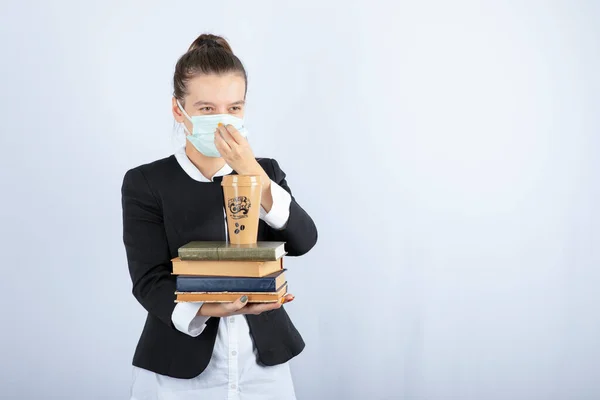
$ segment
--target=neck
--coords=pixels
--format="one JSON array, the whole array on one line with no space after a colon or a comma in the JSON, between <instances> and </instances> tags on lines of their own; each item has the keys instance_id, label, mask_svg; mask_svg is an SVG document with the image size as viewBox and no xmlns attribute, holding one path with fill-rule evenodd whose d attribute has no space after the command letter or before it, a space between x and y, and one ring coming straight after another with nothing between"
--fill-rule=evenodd
<instances>
[{"instance_id":1,"label":"neck","mask_svg":"<svg viewBox=\"0 0 600 400\"><path fill-rule=\"evenodd\" d=\"M186 154L194 166L196 166L202 175L212 181L213 176L226 164L223 158L207 157L201 153L189 143L188 143L186 139L185 152Z\"/></svg>"}]
</instances>

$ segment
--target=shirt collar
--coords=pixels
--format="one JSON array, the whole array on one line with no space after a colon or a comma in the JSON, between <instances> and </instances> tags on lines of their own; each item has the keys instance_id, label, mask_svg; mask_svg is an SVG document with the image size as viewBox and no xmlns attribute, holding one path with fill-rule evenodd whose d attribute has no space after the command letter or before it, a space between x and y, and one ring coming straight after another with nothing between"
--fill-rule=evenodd
<instances>
[{"instance_id":1,"label":"shirt collar","mask_svg":"<svg viewBox=\"0 0 600 400\"><path fill-rule=\"evenodd\" d=\"M209 179L202 174L194 164L190 161L185 152L185 147L180 147L174 154L176 159L183 170L193 179L200 182L213 182L215 177L221 177L229 174L233 171L231 167L226 163L220 170L216 172L212 179Z\"/></svg>"}]
</instances>

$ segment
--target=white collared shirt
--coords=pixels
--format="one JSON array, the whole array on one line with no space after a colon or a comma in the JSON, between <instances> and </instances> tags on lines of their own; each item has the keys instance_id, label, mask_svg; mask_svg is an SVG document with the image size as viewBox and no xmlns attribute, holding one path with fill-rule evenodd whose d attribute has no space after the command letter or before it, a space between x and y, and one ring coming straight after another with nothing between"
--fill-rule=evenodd
<instances>
[{"instance_id":1,"label":"white collared shirt","mask_svg":"<svg viewBox=\"0 0 600 400\"><path fill-rule=\"evenodd\" d=\"M288 363L272 366L264 366L257 363L257 354L251 339L247 322L243 315L236 315L220 319L218 331L212 356L208 366L199 376L191 379L179 379L162 375L134 366L130 400L156 400L160 399L177 400L207 399L212 400L288 400L296 399ZM196 316L203 303L177 303L172 315L172 321L175 327L182 332L194 337L202 333L210 317ZM272 180L271 189L274 204L268 213L261 207L260 218L274 229L282 229L287 223L291 201L291 195ZM217 172L212 180L204 177L185 154L185 148L181 148L174 155L183 170L193 179L199 182L209 182L218 177L230 174L233 170L227 164ZM224 209L224 228L227 233L226 217Z\"/></svg>"}]
</instances>

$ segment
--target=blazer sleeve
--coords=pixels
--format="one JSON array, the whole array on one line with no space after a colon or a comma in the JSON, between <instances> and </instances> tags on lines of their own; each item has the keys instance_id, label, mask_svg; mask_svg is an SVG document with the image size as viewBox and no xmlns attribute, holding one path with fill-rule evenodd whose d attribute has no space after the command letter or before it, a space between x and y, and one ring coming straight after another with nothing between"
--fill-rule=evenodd
<instances>
[{"instance_id":1,"label":"blazer sleeve","mask_svg":"<svg viewBox=\"0 0 600 400\"><path fill-rule=\"evenodd\" d=\"M163 213L159 202L153 193L146 178L141 169L137 168L128 171L125 175L122 187L123 239L132 283L132 293L141 305L151 314L164 323L174 328L172 321L172 314L176 305L175 300L176 283L172 271L170 256L163 220Z\"/></svg>"},{"instance_id":2,"label":"blazer sleeve","mask_svg":"<svg viewBox=\"0 0 600 400\"><path fill-rule=\"evenodd\" d=\"M311 250L317 242L318 236L318 232L315 223L305 210L300 206L292 194L292 192L286 180L286 176L285 172L281 170L277 161L271 158L269 165L271 170L269 174L272 180L289 193L292 199L290 204L289 217L287 223L283 229L277 229L267 226L267 235L268 240L286 242L286 250L289 256L300 256Z\"/></svg>"}]
</instances>

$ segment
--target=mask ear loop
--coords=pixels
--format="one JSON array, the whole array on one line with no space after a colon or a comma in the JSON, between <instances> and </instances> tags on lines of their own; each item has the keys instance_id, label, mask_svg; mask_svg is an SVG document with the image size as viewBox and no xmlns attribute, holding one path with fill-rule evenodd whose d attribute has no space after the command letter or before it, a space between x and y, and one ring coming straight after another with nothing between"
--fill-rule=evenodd
<instances>
[{"instance_id":1,"label":"mask ear loop","mask_svg":"<svg viewBox=\"0 0 600 400\"><path fill-rule=\"evenodd\" d=\"M180 110L187 119L191 122L192 122L192 120L191 118L180 104L179 100L176 100L178 106ZM182 123L184 131L188 134L191 135L191 134L187 128L184 123Z\"/></svg>"}]
</instances>

